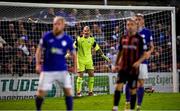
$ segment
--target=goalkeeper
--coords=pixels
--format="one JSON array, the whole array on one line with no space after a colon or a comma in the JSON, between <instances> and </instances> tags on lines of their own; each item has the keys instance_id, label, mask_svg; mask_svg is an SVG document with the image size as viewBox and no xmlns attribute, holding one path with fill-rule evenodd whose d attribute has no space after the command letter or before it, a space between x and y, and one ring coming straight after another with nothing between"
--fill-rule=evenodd
<instances>
[{"instance_id":1,"label":"goalkeeper","mask_svg":"<svg viewBox=\"0 0 180 111\"><path fill-rule=\"evenodd\" d=\"M104 59L109 62L110 61L108 57L106 57L102 51L99 46L96 42L94 37L91 36L91 34L89 26L85 26L83 30L83 35L77 37L74 43L74 47L76 48L78 57L77 57L78 62L77 67L78 71L78 75L76 83L76 88L78 98L79 97L83 96L81 94L82 85L83 81L82 76L83 78L83 73L86 71L88 73L89 77L88 88L89 86L89 91L88 95L91 96L95 95L94 94L93 92L94 80L94 71L92 55L92 49L96 49L94 50L99 53L103 59L104 57Z\"/></svg>"}]
</instances>

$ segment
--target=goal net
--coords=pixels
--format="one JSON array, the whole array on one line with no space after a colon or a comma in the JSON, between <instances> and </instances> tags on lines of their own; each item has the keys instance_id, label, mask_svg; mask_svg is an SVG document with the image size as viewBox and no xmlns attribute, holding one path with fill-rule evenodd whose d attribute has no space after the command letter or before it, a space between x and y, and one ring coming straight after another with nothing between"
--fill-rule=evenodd
<instances>
[{"instance_id":1,"label":"goal net","mask_svg":"<svg viewBox=\"0 0 180 111\"><path fill-rule=\"evenodd\" d=\"M22 99L33 98L38 85L38 77L40 76L35 73L35 52L40 39L45 32L52 29L52 21L55 16L63 16L66 20L66 33L72 36L73 39L82 34L82 30L85 25L89 26L94 37L104 53L111 59L112 63L109 64L103 60L100 56L93 52L93 57L95 72L95 79L94 90L96 94L108 94L112 92L113 88L112 89L116 76L111 71L111 66L114 65L115 60L118 50L118 42L122 35L126 33L125 23L126 19L133 16L138 13L144 14L145 22L145 27L151 30L155 47L155 49L149 60L148 70L150 78L146 82L146 87L153 86L160 92L165 91L171 92L176 89L178 82L176 79L176 60L175 43L174 8L170 7L134 7L129 6L125 7L115 6L94 6L78 5L36 4L10 3L1 3L0 6L0 78L0 99ZM52 90L48 92L48 96L56 96L63 95L61 86L54 83ZM85 94L88 90L88 78L86 74L83 79L83 93ZM72 74L74 93L75 91L76 74ZM73 65L71 59L67 60L69 70Z\"/></svg>"}]
</instances>

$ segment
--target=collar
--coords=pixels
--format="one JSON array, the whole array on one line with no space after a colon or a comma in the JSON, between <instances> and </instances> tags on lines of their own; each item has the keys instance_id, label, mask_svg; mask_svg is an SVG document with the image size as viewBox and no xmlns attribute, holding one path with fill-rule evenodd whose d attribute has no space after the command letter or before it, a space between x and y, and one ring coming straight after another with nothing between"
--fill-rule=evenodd
<instances>
[{"instance_id":1,"label":"collar","mask_svg":"<svg viewBox=\"0 0 180 111\"><path fill-rule=\"evenodd\" d=\"M140 27L138 30L138 32L140 32L146 27Z\"/></svg>"},{"instance_id":2,"label":"collar","mask_svg":"<svg viewBox=\"0 0 180 111\"><path fill-rule=\"evenodd\" d=\"M56 36L57 39L61 39L64 35L64 31L63 33L58 35L59 36Z\"/></svg>"}]
</instances>

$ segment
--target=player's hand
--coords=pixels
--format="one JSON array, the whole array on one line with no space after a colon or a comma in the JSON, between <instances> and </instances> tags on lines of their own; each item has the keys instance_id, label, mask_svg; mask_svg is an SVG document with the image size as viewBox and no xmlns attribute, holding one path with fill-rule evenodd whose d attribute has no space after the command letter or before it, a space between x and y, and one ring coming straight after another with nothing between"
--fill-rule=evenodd
<instances>
[{"instance_id":1,"label":"player's hand","mask_svg":"<svg viewBox=\"0 0 180 111\"><path fill-rule=\"evenodd\" d=\"M41 64L36 64L36 73L40 74L41 70Z\"/></svg>"},{"instance_id":2,"label":"player's hand","mask_svg":"<svg viewBox=\"0 0 180 111\"><path fill-rule=\"evenodd\" d=\"M75 66L73 72L75 75L77 72L77 68Z\"/></svg>"},{"instance_id":3,"label":"player's hand","mask_svg":"<svg viewBox=\"0 0 180 111\"><path fill-rule=\"evenodd\" d=\"M117 72L119 69L120 68L116 65L117 66L112 66L111 70L112 70L113 73Z\"/></svg>"},{"instance_id":4,"label":"player's hand","mask_svg":"<svg viewBox=\"0 0 180 111\"><path fill-rule=\"evenodd\" d=\"M139 69L140 63L139 61L135 62L135 64L134 62L133 67L137 69L138 67Z\"/></svg>"},{"instance_id":5,"label":"player's hand","mask_svg":"<svg viewBox=\"0 0 180 111\"><path fill-rule=\"evenodd\" d=\"M68 52L65 56L66 59L70 59L71 57L71 56Z\"/></svg>"}]
</instances>

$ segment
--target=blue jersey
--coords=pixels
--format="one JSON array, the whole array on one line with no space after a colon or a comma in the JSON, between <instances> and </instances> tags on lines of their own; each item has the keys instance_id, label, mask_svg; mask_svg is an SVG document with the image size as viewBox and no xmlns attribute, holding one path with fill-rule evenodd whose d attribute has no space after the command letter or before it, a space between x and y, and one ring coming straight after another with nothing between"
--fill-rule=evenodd
<instances>
[{"instance_id":1,"label":"blue jersey","mask_svg":"<svg viewBox=\"0 0 180 111\"><path fill-rule=\"evenodd\" d=\"M47 32L40 41L40 48L41 46L44 50L42 51L44 51L44 55L42 69L44 71L62 71L67 70L67 68L65 56L68 50L71 52L74 51L73 45L73 41L70 36L66 35L65 33L58 36L54 36L53 32L51 31L49 32Z\"/></svg>"},{"instance_id":2,"label":"blue jersey","mask_svg":"<svg viewBox=\"0 0 180 111\"><path fill-rule=\"evenodd\" d=\"M144 27L144 29L143 27L140 31L139 29L139 33L143 39L144 46L143 47L144 51L146 51L150 49L150 42L153 42L153 39L152 34L150 30ZM146 64L149 62L146 60L142 63Z\"/></svg>"}]
</instances>

